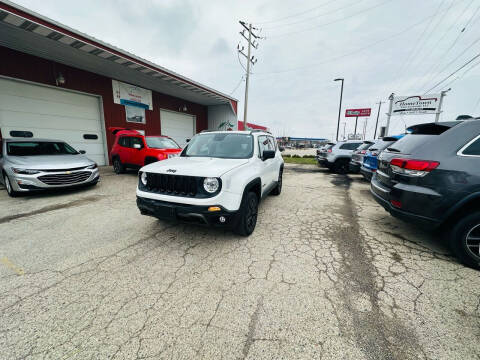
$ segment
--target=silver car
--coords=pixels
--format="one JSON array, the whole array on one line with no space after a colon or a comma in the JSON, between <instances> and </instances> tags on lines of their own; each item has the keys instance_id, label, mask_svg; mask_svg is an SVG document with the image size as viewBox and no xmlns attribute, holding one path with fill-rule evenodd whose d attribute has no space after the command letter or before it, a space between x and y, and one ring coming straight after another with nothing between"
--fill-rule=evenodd
<instances>
[{"instance_id":1,"label":"silver car","mask_svg":"<svg viewBox=\"0 0 480 360\"><path fill-rule=\"evenodd\" d=\"M85 156L83 151L79 152L63 141L59 140L53 140L26 138L17 139L8 138L2 140L0 155L0 166L1 174L0 181L5 187L9 195L13 197L19 193L40 190L56 188L62 188L81 185L96 184L100 178L97 164Z\"/></svg>"}]
</instances>

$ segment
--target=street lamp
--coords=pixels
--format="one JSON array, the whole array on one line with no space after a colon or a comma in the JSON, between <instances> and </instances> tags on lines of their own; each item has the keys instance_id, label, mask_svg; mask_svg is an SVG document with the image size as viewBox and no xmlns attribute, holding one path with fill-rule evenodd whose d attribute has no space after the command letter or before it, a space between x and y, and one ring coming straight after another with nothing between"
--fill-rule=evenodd
<instances>
[{"instance_id":1,"label":"street lamp","mask_svg":"<svg viewBox=\"0 0 480 360\"><path fill-rule=\"evenodd\" d=\"M339 130L340 122L341 110L342 104L343 90L344 82L344 78L337 78L333 80L336 81L341 81L341 86L340 99L338 116L337 129L336 137L336 141L338 141Z\"/></svg>"}]
</instances>

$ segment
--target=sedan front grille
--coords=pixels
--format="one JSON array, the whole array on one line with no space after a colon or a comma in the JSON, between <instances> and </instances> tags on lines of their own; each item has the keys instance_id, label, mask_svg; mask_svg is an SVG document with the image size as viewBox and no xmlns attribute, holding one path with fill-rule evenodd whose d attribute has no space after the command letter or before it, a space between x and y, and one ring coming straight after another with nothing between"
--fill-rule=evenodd
<instances>
[{"instance_id":1,"label":"sedan front grille","mask_svg":"<svg viewBox=\"0 0 480 360\"><path fill-rule=\"evenodd\" d=\"M90 176L92 172L86 171L82 171L78 172L74 172L69 174L56 174L39 176L38 179L44 183L48 185L69 185L83 182L87 180Z\"/></svg>"},{"instance_id":2,"label":"sedan front grille","mask_svg":"<svg viewBox=\"0 0 480 360\"><path fill-rule=\"evenodd\" d=\"M188 196L195 197L197 193L198 186L197 177L176 175L172 175L151 173L147 173L147 186L146 184L147 191L158 193L181 196Z\"/></svg>"}]
</instances>

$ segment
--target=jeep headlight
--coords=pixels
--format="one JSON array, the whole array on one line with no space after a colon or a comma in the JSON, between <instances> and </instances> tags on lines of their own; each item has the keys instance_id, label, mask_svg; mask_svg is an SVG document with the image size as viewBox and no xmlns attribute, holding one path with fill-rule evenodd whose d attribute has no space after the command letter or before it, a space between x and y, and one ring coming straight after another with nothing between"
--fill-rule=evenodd
<instances>
[{"instance_id":1,"label":"jeep headlight","mask_svg":"<svg viewBox=\"0 0 480 360\"><path fill-rule=\"evenodd\" d=\"M207 191L209 193L215 193L219 188L219 182L217 178L205 178L204 181L203 185L206 192Z\"/></svg>"},{"instance_id":2,"label":"jeep headlight","mask_svg":"<svg viewBox=\"0 0 480 360\"><path fill-rule=\"evenodd\" d=\"M94 164L87 166L86 169L92 169L92 170L97 168L98 167L97 163L94 163Z\"/></svg>"},{"instance_id":3,"label":"jeep headlight","mask_svg":"<svg viewBox=\"0 0 480 360\"><path fill-rule=\"evenodd\" d=\"M146 186L147 184L147 174L146 172L142 172L140 176L140 179L143 185Z\"/></svg>"}]
</instances>

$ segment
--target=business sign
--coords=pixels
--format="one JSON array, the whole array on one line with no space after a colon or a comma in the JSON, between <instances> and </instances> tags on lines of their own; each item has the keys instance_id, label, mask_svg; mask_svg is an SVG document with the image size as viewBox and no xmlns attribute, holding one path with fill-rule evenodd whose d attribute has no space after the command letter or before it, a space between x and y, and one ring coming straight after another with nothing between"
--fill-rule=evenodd
<instances>
[{"instance_id":1,"label":"business sign","mask_svg":"<svg viewBox=\"0 0 480 360\"><path fill-rule=\"evenodd\" d=\"M114 103L119 104L138 107L150 110L153 110L152 101L152 92L149 90L129 84L114 80L112 80L113 95Z\"/></svg>"},{"instance_id":2,"label":"business sign","mask_svg":"<svg viewBox=\"0 0 480 360\"><path fill-rule=\"evenodd\" d=\"M362 140L362 134L348 134L348 140Z\"/></svg>"},{"instance_id":3,"label":"business sign","mask_svg":"<svg viewBox=\"0 0 480 360\"><path fill-rule=\"evenodd\" d=\"M440 99L440 94L432 94L434 95L410 96L395 96L393 100L393 104L392 111L391 115L400 115L423 114L433 114L437 112Z\"/></svg>"},{"instance_id":4,"label":"business sign","mask_svg":"<svg viewBox=\"0 0 480 360\"><path fill-rule=\"evenodd\" d=\"M345 113L345 117L369 117L371 114L371 108L364 108L362 109L347 109Z\"/></svg>"}]
</instances>

